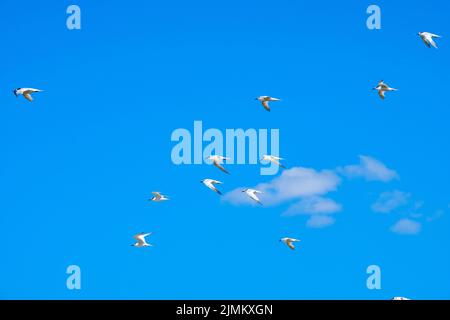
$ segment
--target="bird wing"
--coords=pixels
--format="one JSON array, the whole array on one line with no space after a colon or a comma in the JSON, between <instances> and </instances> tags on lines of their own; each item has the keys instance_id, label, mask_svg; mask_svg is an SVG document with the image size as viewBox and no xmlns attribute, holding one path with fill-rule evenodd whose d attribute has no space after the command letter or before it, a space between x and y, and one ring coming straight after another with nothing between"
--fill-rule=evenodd
<instances>
[{"instance_id":1,"label":"bird wing","mask_svg":"<svg viewBox=\"0 0 450 320\"><path fill-rule=\"evenodd\" d=\"M381 99L385 99L385 95L383 90L378 90L378 93Z\"/></svg>"},{"instance_id":2,"label":"bird wing","mask_svg":"<svg viewBox=\"0 0 450 320\"><path fill-rule=\"evenodd\" d=\"M23 95L28 101L32 102L33 100L33 99L29 93L30 92L24 92Z\"/></svg>"},{"instance_id":3,"label":"bird wing","mask_svg":"<svg viewBox=\"0 0 450 320\"><path fill-rule=\"evenodd\" d=\"M215 192L219 194L219 195L223 195L222 194L218 189L213 186L215 185L211 185L210 188L211 189Z\"/></svg>"},{"instance_id":4,"label":"bird wing","mask_svg":"<svg viewBox=\"0 0 450 320\"><path fill-rule=\"evenodd\" d=\"M134 236L134 238L137 242L137 243L141 245L145 243L145 239L143 235L142 234L138 234Z\"/></svg>"},{"instance_id":5,"label":"bird wing","mask_svg":"<svg viewBox=\"0 0 450 320\"><path fill-rule=\"evenodd\" d=\"M428 48L430 48L430 44L428 40L425 36L421 36L422 41L423 41Z\"/></svg>"},{"instance_id":6,"label":"bird wing","mask_svg":"<svg viewBox=\"0 0 450 320\"><path fill-rule=\"evenodd\" d=\"M432 37L431 36L428 40L431 45L435 48L437 49L438 48Z\"/></svg>"},{"instance_id":7,"label":"bird wing","mask_svg":"<svg viewBox=\"0 0 450 320\"><path fill-rule=\"evenodd\" d=\"M264 108L268 111L270 111L270 109L268 101L262 101L262 104Z\"/></svg>"},{"instance_id":8,"label":"bird wing","mask_svg":"<svg viewBox=\"0 0 450 320\"><path fill-rule=\"evenodd\" d=\"M272 162L283 168L287 168L283 165L278 161L274 159L273 158Z\"/></svg>"},{"instance_id":9,"label":"bird wing","mask_svg":"<svg viewBox=\"0 0 450 320\"><path fill-rule=\"evenodd\" d=\"M214 166L215 166L219 169L225 173L229 174L229 172L222 166L216 161L213 162Z\"/></svg>"},{"instance_id":10,"label":"bird wing","mask_svg":"<svg viewBox=\"0 0 450 320\"><path fill-rule=\"evenodd\" d=\"M161 199L162 197L162 195L158 192L152 192L152 193L157 199Z\"/></svg>"},{"instance_id":11,"label":"bird wing","mask_svg":"<svg viewBox=\"0 0 450 320\"><path fill-rule=\"evenodd\" d=\"M291 248L293 250L295 250L295 248L291 240L287 240L286 243L290 249Z\"/></svg>"},{"instance_id":12,"label":"bird wing","mask_svg":"<svg viewBox=\"0 0 450 320\"><path fill-rule=\"evenodd\" d=\"M262 205L261 201L260 200L256 195L255 193L259 193L261 192L257 192L256 190L250 193L249 194L249 195L253 200Z\"/></svg>"}]
</instances>

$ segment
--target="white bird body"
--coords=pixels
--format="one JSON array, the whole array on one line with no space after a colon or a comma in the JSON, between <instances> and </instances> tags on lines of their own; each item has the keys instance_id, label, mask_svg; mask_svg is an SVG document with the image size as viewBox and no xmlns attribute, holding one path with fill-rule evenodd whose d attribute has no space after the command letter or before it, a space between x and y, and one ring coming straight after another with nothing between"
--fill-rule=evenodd
<instances>
[{"instance_id":1,"label":"white bird body","mask_svg":"<svg viewBox=\"0 0 450 320\"><path fill-rule=\"evenodd\" d=\"M255 100L259 100L262 104L264 108L268 111L270 111L269 102L272 101L280 101L281 99L276 98L268 96L260 96L255 99Z\"/></svg>"},{"instance_id":2,"label":"white bird body","mask_svg":"<svg viewBox=\"0 0 450 320\"><path fill-rule=\"evenodd\" d=\"M279 162L281 161L279 160L283 160L283 158L277 156L269 155L263 155L261 161L268 161L274 163L279 166L283 168L287 168Z\"/></svg>"},{"instance_id":3,"label":"white bird body","mask_svg":"<svg viewBox=\"0 0 450 320\"><path fill-rule=\"evenodd\" d=\"M205 179L200 181L210 189L219 194L219 195L223 195L222 194L215 186L215 184L222 184L222 182L216 180L210 179Z\"/></svg>"},{"instance_id":4,"label":"white bird body","mask_svg":"<svg viewBox=\"0 0 450 320\"><path fill-rule=\"evenodd\" d=\"M378 91L378 93L381 99L384 99L385 97L385 92L396 91L399 89L392 88L385 84L383 80L382 80L378 83L377 87L373 88L373 89Z\"/></svg>"},{"instance_id":5,"label":"white bird body","mask_svg":"<svg viewBox=\"0 0 450 320\"><path fill-rule=\"evenodd\" d=\"M241 192L244 192L253 200L261 205L263 204L261 202L257 195L258 194L262 194L262 192L258 190L252 189L246 189Z\"/></svg>"},{"instance_id":6,"label":"white bird body","mask_svg":"<svg viewBox=\"0 0 450 320\"><path fill-rule=\"evenodd\" d=\"M138 247L147 247L152 246L151 244L147 243L145 238L153 233L146 233L142 232L135 235L134 238L137 242L131 246Z\"/></svg>"},{"instance_id":7,"label":"white bird body","mask_svg":"<svg viewBox=\"0 0 450 320\"><path fill-rule=\"evenodd\" d=\"M398 297L394 297L390 300L412 300L410 299L405 297L401 297L397 296Z\"/></svg>"},{"instance_id":8,"label":"white bird body","mask_svg":"<svg viewBox=\"0 0 450 320\"><path fill-rule=\"evenodd\" d=\"M293 244L294 242L298 242L302 241L294 238L285 237L285 238L280 239L280 241L284 242L290 249L295 250L295 246Z\"/></svg>"},{"instance_id":9,"label":"white bird body","mask_svg":"<svg viewBox=\"0 0 450 320\"><path fill-rule=\"evenodd\" d=\"M438 48L434 40L432 39L437 38L441 38L441 36L428 32L419 32L418 34L421 38L422 40L429 49L432 46L437 49Z\"/></svg>"},{"instance_id":10,"label":"white bird body","mask_svg":"<svg viewBox=\"0 0 450 320\"><path fill-rule=\"evenodd\" d=\"M222 164L224 160L229 160L230 158L219 155L211 155L206 158L209 160L211 160L214 165L215 166L219 169L225 173L229 174L229 172L220 164Z\"/></svg>"},{"instance_id":11,"label":"white bird body","mask_svg":"<svg viewBox=\"0 0 450 320\"><path fill-rule=\"evenodd\" d=\"M150 200L151 201L157 202L171 200L166 196L164 195L159 192L152 192L153 196Z\"/></svg>"},{"instance_id":12,"label":"white bird body","mask_svg":"<svg viewBox=\"0 0 450 320\"><path fill-rule=\"evenodd\" d=\"M37 92L42 92L43 90L31 88L18 88L12 91L17 98L19 95L23 95L26 99L30 101L30 102L33 101L31 94Z\"/></svg>"}]
</instances>

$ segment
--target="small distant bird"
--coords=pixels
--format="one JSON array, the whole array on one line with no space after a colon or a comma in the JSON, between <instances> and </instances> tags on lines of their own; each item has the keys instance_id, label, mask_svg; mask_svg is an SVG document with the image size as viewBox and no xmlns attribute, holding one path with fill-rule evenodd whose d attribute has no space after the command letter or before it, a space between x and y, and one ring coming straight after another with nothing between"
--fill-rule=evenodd
<instances>
[{"instance_id":1,"label":"small distant bird","mask_svg":"<svg viewBox=\"0 0 450 320\"><path fill-rule=\"evenodd\" d=\"M264 108L268 111L270 111L269 102L272 101L280 101L280 99L271 97L269 96L260 96L256 98L255 99L255 100L259 100L262 104Z\"/></svg>"},{"instance_id":2,"label":"small distant bird","mask_svg":"<svg viewBox=\"0 0 450 320\"><path fill-rule=\"evenodd\" d=\"M146 233L142 232L135 235L134 238L137 242L131 246L138 247L148 247L153 245L147 243L145 239L145 238L153 233L149 232L151 233Z\"/></svg>"},{"instance_id":3,"label":"small distant bird","mask_svg":"<svg viewBox=\"0 0 450 320\"><path fill-rule=\"evenodd\" d=\"M253 200L261 205L263 205L262 204L260 200L256 194L260 194L263 192L253 189L246 189L241 192L244 192Z\"/></svg>"},{"instance_id":4,"label":"small distant bird","mask_svg":"<svg viewBox=\"0 0 450 320\"><path fill-rule=\"evenodd\" d=\"M215 186L215 184L222 184L222 182L216 180L210 179L205 179L200 181L210 189L219 194L219 195L223 195L222 194Z\"/></svg>"},{"instance_id":5,"label":"small distant bird","mask_svg":"<svg viewBox=\"0 0 450 320\"><path fill-rule=\"evenodd\" d=\"M279 166L283 168L287 168L278 161L284 159L276 156L268 155L263 155L261 161L268 161L274 163Z\"/></svg>"},{"instance_id":6,"label":"small distant bird","mask_svg":"<svg viewBox=\"0 0 450 320\"><path fill-rule=\"evenodd\" d=\"M390 300L411 300L411 299L404 297L394 297Z\"/></svg>"},{"instance_id":7,"label":"small distant bird","mask_svg":"<svg viewBox=\"0 0 450 320\"><path fill-rule=\"evenodd\" d=\"M292 244L295 242L299 242L302 240L297 240L299 239L285 237L285 238L280 239L280 241L285 243L290 249L295 250L295 246Z\"/></svg>"},{"instance_id":8,"label":"small distant bird","mask_svg":"<svg viewBox=\"0 0 450 320\"><path fill-rule=\"evenodd\" d=\"M33 101L31 94L37 92L42 92L43 90L36 89L32 88L18 88L12 91L17 98L19 95L23 95L29 102Z\"/></svg>"},{"instance_id":9,"label":"small distant bird","mask_svg":"<svg viewBox=\"0 0 450 320\"><path fill-rule=\"evenodd\" d=\"M436 44L433 39L434 38L441 38L441 36L432 33L426 32L419 32L418 34L421 38L422 40L429 49L432 46L437 49L438 48Z\"/></svg>"},{"instance_id":10,"label":"small distant bird","mask_svg":"<svg viewBox=\"0 0 450 320\"><path fill-rule=\"evenodd\" d=\"M382 80L378 83L377 87L373 88L373 90L377 90L379 95L381 99L385 99L385 92L393 91L397 91L399 89L392 88L385 84L383 80Z\"/></svg>"},{"instance_id":11,"label":"small distant bird","mask_svg":"<svg viewBox=\"0 0 450 320\"><path fill-rule=\"evenodd\" d=\"M169 198L159 192L152 192L153 196L151 199L148 200L156 202L171 200Z\"/></svg>"},{"instance_id":12,"label":"small distant bird","mask_svg":"<svg viewBox=\"0 0 450 320\"><path fill-rule=\"evenodd\" d=\"M228 160L229 158L219 155L211 155L210 157L209 155L207 159L212 161L214 165L215 166L219 169L225 173L229 174L229 172L220 164L222 164L224 160Z\"/></svg>"}]
</instances>

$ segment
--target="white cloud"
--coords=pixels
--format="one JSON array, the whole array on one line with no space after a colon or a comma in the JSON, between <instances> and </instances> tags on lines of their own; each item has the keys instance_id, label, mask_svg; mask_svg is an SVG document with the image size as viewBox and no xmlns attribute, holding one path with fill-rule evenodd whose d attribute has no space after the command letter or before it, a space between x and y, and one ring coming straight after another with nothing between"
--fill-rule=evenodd
<instances>
[{"instance_id":1,"label":"white cloud","mask_svg":"<svg viewBox=\"0 0 450 320\"><path fill-rule=\"evenodd\" d=\"M264 206L286 205L287 209L282 214L286 216L303 215L310 216L307 222L307 227L318 228L334 224L335 220L331 215L342 210L342 205L329 198L327 194L337 190L342 181L338 173L348 177L362 177L368 180L375 180L387 182L398 177L395 171L387 168L382 162L368 156L360 156L360 163L356 165L351 165L333 170L316 170L312 168L299 167L283 170L280 175L265 183L261 183L255 186L247 186L263 192L258 195ZM401 195L395 193L381 196L377 203L373 205L374 211L387 212L402 204ZM241 191L247 187L240 187L227 193L222 197L223 201L237 206L244 205L259 206Z\"/></svg>"},{"instance_id":2,"label":"white cloud","mask_svg":"<svg viewBox=\"0 0 450 320\"><path fill-rule=\"evenodd\" d=\"M418 234L421 230L422 226L420 223L410 219L405 218L398 221L391 227L391 231L399 234L408 235L413 235Z\"/></svg>"},{"instance_id":3,"label":"white cloud","mask_svg":"<svg viewBox=\"0 0 450 320\"><path fill-rule=\"evenodd\" d=\"M350 178L361 177L369 181L377 181L388 182L394 179L399 178L397 172L393 170L388 168L380 161L371 157L362 155L358 157L360 158L360 163L355 165L350 165L337 169L337 171L346 176Z\"/></svg>"},{"instance_id":4,"label":"white cloud","mask_svg":"<svg viewBox=\"0 0 450 320\"><path fill-rule=\"evenodd\" d=\"M409 201L410 195L411 194L396 190L394 191L389 191L381 193L379 197L375 203L371 207L373 211L383 213L388 213L400 207L406 205Z\"/></svg>"},{"instance_id":5,"label":"white cloud","mask_svg":"<svg viewBox=\"0 0 450 320\"><path fill-rule=\"evenodd\" d=\"M306 198L292 205L285 211L284 215L289 216L300 214L308 214L312 215L323 214L329 214L341 211L342 210L342 206L331 199L320 197L309 197L311 198Z\"/></svg>"},{"instance_id":6,"label":"white cloud","mask_svg":"<svg viewBox=\"0 0 450 320\"><path fill-rule=\"evenodd\" d=\"M265 207L283 204L291 204L282 215L289 216L302 214L313 216L307 221L307 226L316 228L330 225L334 223L334 219L324 215L333 213L341 210L341 205L330 199L321 196L336 190L341 182L341 180L337 174L330 170L325 170L319 171L309 168L299 167L295 167L283 171L280 176L267 183L262 183L252 188L263 191L259 196ZM256 205L241 191L245 188L238 188L224 195L223 200L234 205ZM321 215L316 217L314 215Z\"/></svg>"},{"instance_id":7,"label":"white cloud","mask_svg":"<svg viewBox=\"0 0 450 320\"><path fill-rule=\"evenodd\" d=\"M259 196L264 205L276 205L311 197L320 196L332 191L336 190L341 180L333 171L328 170L317 171L311 168L296 167L283 171L281 175L275 178L271 181L267 183L262 183L252 188L264 192ZM224 195L223 200L235 205L247 204L252 203L247 199L246 195L241 192L244 188L242 187L229 192Z\"/></svg>"},{"instance_id":8,"label":"white cloud","mask_svg":"<svg viewBox=\"0 0 450 320\"><path fill-rule=\"evenodd\" d=\"M306 224L308 226L306 227L315 228L321 228L329 226L335 223L335 219L333 217L325 215L314 215L310 217Z\"/></svg>"}]
</instances>

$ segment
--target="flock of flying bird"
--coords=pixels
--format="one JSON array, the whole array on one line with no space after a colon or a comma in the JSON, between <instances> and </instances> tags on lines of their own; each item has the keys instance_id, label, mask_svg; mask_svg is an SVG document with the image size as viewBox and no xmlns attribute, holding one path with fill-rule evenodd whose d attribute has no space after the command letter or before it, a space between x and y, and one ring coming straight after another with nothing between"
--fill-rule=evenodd
<instances>
[{"instance_id":1,"label":"flock of flying bird","mask_svg":"<svg viewBox=\"0 0 450 320\"><path fill-rule=\"evenodd\" d=\"M33 101L32 94L35 93L42 92L43 90L31 88L18 88L12 91L16 97L21 95L26 99L31 102ZM419 32L418 35L429 49L430 47L438 48L434 40L436 38L441 38L440 36L429 32ZM228 175L230 173L223 167L223 162L229 158L219 155L210 155L207 159L211 161L213 165ZM148 233L142 232L133 236L137 243L131 245L137 247L146 247L153 246L147 242L145 238L153 233ZM385 99L385 93L399 90L388 86L382 79L374 89L378 91L379 96L381 99ZM254 99L260 101L265 110L270 111L269 101L270 102L280 101L280 99L268 96L260 96ZM200 181L208 188L220 195L223 194L217 189L216 185L223 183L213 179L205 179ZM261 191L253 189L245 189L241 191L246 194L250 199L261 205L262 203L257 195L262 193ZM266 163L271 162L283 168L286 168L281 163L282 158L272 155L264 155L260 161ZM150 200L155 202L168 201L168 197L159 192L152 192L153 196ZM284 243L293 250L295 249L294 243L301 241L298 239L285 237L279 240Z\"/></svg>"},{"instance_id":2,"label":"flock of flying bird","mask_svg":"<svg viewBox=\"0 0 450 320\"><path fill-rule=\"evenodd\" d=\"M229 173L223 166L223 162L230 159L221 155L211 155L206 158L211 161L213 165L223 172L229 175ZM440 38L440 36L429 32L419 32L418 34L427 47L431 47L438 48L433 38ZM390 92L399 90L388 86L382 79L373 90L377 90L379 97L384 100L386 92ZM220 181L208 178L201 181L205 186L220 195L223 193L215 186L223 183ZM261 205L262 203L258 196L263 191L248 188L241 191L244 193L252 200ZM140 233L134 236L134 237L137 242L132 246L141 247L152 246L146 242L145 237L150 235L152 233ZM283 168L286 168L280 161L284 159L277 156L271 155L263 155L261 161L266 163L271 162ZM254 99L260 101L265 110L270 111L269 102L276 101L280 101L280 99L269 96L260 96ZM285 237L280 239L280 241L286 244L290 249L295 250L294 242L300 242L301 240L295 238ZM159 192L152 192L153 196L150 200L155 202L166 201L170 199ZM397 297L393 300L403 299L407 298Z\"/></svg>"}]
</instances>

